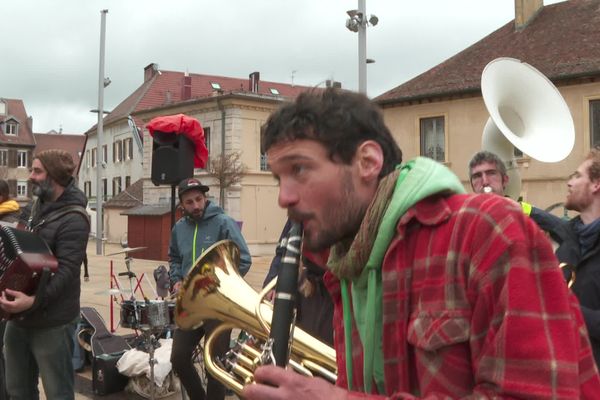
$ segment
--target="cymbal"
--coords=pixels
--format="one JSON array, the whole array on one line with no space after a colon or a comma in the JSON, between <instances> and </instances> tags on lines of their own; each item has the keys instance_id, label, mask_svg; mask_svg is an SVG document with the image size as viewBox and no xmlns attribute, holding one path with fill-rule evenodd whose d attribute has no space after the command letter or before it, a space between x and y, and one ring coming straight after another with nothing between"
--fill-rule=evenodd
<instances>
[{"instance_id":1,"label":"cymbal","mask_svg":"<svg viewBox=\"0 0 600 400\"><path fill-rule=\"evenodd\" d=\"M122 250L111 254L106 255L108 256L112 256L121 254L125 253L126 254L142 250L147 249L147 247L137 247L133 248L127 247Z\"/></svg>"}]
</instances>

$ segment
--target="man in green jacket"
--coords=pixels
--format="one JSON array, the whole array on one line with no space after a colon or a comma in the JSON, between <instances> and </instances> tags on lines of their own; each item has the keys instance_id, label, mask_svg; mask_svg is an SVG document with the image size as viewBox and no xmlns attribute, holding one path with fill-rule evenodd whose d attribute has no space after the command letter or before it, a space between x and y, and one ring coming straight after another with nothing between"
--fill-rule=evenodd
<instances>
[{"instance_id":1,"label":"man in green jacket","mask_svg":"<svg viewBox=\"0 0 600 400\"><path fill-rule=\"evenodd\" d=\"M170 278L172 291L177 292L181 287L182 281L197 259L211 246L218 241L228 239L233 240L240 249L240 260L239 271L242 276L247 272L251 264L251 257L247 246L236 221L224 213L223 209L206 198L209 187L201 184L198 179L191 178L182 180L178 187L178 193L181 206L184 211L184 215L175 225L172 230L169 252ZM191 331L186 331L178 329L174 332L171 359L173 369L180 379L186 391L191 399L200 399L223 400L225 395L225 388L211 376L208 377L207 393L205 393L200 379L193 365L192 354L201 339L205 334L209 334L218 323L217 321L206 321L201 327ZM224 334L219 337L215 350L221 355L228 351L229 341L229 336Z\"/></svg>"}]
</instances>

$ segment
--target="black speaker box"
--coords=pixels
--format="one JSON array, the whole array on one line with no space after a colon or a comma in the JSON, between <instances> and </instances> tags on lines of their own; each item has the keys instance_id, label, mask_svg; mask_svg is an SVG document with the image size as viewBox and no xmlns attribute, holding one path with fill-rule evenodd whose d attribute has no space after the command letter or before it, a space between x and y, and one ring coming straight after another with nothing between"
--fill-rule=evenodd
<instances>
[{"instance_id":1,"label":"black speaker box","mask_svg":"<svg viewBox=\"0 0 600 400\"><path fill-rule=\"evenodd\" d=\"M122 351L116 353L104 354L94 357L92 364L92 384L93 392L98 395L106 395L124 390L129 378L119 373L116 364L124 352Z\"/></svg>"},{"instance_id":2,"label":"black speaker box","mask_svg":"<svg viewBox=\"0 0 600 400\"><path fill-rule=\"evenodd\" d=\"M153 146L151 172L151 180L154 185L175 185L184 179L193 177L194 167L194 159L195 147L193 142L185 135L174 133L155 131L153 139Z\"/></svg>"}]
</instances>

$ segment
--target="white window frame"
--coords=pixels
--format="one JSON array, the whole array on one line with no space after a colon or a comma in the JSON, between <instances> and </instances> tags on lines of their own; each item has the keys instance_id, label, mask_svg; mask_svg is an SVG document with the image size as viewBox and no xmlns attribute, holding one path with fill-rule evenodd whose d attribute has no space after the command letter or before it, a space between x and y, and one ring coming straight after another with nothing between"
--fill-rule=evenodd
<instances>
[{"instance_id":1,"label":"white window frame","mask_svg":"<svg viewBox=\"0 0 600 400\"><path fill-rule=\"evenodd\" d=\"M447 117L446 115L433 115L419 118L419 133L420 155L431 158L438 162L445 163L447 160L447 143L448 143L446 135L447 129L446 125ZM424 147L433 140L436 144L429 147L433 147L433 155ZM424 125L430 123L432 130L424 131ZM442 153L440 156L437 150L438 146Z\"/></svg>"},{"instance_id":2,"label":"white window frame","mask_svg":"<svg viewBox=\"0 0 600 400\"><path fill-rule=\"evenodd\" d=\"M7 135L13 136L17 136L18 132L19 124L11 120L5 123L5 127L4 132Z\"/></svg>"},{"instance_id":3,"label":"white window frame","mask_svg":"<svg viewBox=\"0 0 600 400\"><path fill-rule=\"evenodd\" d=\"M107 145L103 145L102 148L102 160L104 164L107 164L108 162L108 147Z\"/></svg>"},{"instance_id":4,"label":"white window frame","mask_svg":"<svg viewBox=\"0 0 600 400\"><path fill-rule=\"evenodd\" d=\"M17 168L27 168L28 166L27 161L27 153L29 153L25 150L17 150Z\"/></svg>"},{"instance_id":5,"label":"white window frame","mask_svg":"<svg viewBox=\"0 0 600 400\"><path fill-rule=\"evenodd\" d=\"M118 194L122 192L122 181L121 176L114 176L112 180L112 186L113 191L112 195L113 197L118 195Z\"/></svg>"},{"instance_id":6,"label":"white window frame","mask_svg":"<svg viewBox=\"0 0 600 400\"><path fill-rule=\"evenodd\" d=\"M9 152L8 149L0 149L0 167L8 167L8 156Z\"/></svg>"},{"instance_id":7,"label":"white window frame","mask_svg":"<svg viewBox=\"0 0 600 400\"><path fill-rule=\"evenodd\" d=\"M26 197L28 196L27 189L27 181L25 180L18 180L16 190L18 198L19 197Z\"/></svg>"}]
</instances>

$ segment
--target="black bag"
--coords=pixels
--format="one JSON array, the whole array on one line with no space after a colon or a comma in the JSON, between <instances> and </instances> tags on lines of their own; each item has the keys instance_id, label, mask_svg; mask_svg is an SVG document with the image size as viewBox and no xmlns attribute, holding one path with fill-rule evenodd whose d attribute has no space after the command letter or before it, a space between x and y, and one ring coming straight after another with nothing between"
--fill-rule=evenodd
<instances>
[{"instance_id":1,"label":"black bag","mask_svg":"<svg viewBox=\"0 0 600 400\"><path fill-rule=\"evenodd\" d=\"M91 307L81 307L82 323L87 324L93 332L90 339L90 344L92 352L92 388L94 393L100 395L105 395L123 390L128 382L128 377L119 373L116 364L124 352L131 348L124 338L110 333L98 311Z\"/></svg>"},{"instance_id":2,"label":"black bag","mask_svg":"<svg viewBox=\"0 0 600 400\"><path fill-rule=\"evenodd\" d=\"M123 355L124 351L108 354L103 354L94 357L93 363L92 388L94 393L98 395L106 395L124 390L124 389L128 382L128 377L120 374L116 366L119 359Z\"/></svg>"}]
</instances>

